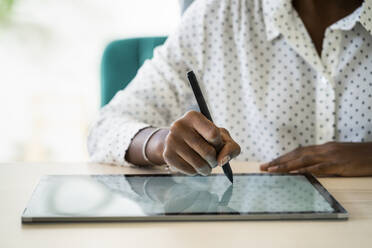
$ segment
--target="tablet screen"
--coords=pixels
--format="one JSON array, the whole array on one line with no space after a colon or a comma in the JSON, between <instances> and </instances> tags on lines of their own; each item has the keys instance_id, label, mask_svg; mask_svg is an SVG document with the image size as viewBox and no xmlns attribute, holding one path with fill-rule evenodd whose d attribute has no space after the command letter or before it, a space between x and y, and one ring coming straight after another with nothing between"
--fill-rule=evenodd
<instances>
[{"instance_id":1,"label":"tablet screen","mask_svg":"<svg viewBox=\"0 0 372 248\"><path fill-rule=\"evenodd\" d=\"M24 213L25 217L48 217L55 216L79 217L90 216L94 217L107 216L118 216L129 217L134 216L201 215L237 215L279 213L336 213L345 211L321 185L310 175L296 174L292 175L282 174L234 174L234 184L230 183L224 175L198 176L193 177L185 176L157 175L148 176L144 175L98 175L46 176L41 180L32 197Z\"/></svg>"}]
</instances>

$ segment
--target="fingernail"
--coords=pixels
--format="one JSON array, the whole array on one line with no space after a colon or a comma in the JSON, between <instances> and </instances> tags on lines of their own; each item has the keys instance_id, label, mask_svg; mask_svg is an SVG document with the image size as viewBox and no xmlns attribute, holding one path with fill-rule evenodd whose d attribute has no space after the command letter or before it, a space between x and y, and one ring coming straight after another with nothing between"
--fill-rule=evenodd
<instances>
[{"instance_id":1,"label":"fingernail","mask_svg":"<svg viewBox=\"0 0 372 248\"><path fill-rule=\"evenodd\" d=\"M200 174L204 176L206 176L210 175L211 171L211 168L208 166L203 166L205 167L201 167L199 170Z\"/></svg>"},{"instance_id":2,"label":"fingernail","mask_svg":"<svg viewBox=\"0 0 372 248\"><path fill-rule=\"evenodd\" d=\"M212 168L215 168L218 164L217 160L215 158L211 158L207 160L209 164Z\"/></svg>"},{"instance_id":3,"label":"fingernail","mask_svg":"<svg viewBox=\"0 0 372 248\"><path fill-rule=\"evenodd\" d=\"M179 171L180 173L185 174L189 176L196 176L198 173L187 172Z\"/></svg>"},{"instance_id":4,"label":"fingernail","mask_svg":"<svg viewBox=\"0 0 372 248\"><path fill-rule=\"evenodd\" d=\"M219 166L223 166L224 165L229 161L230 161L230 156L228 155L226 156L222 159L220 164L219 165Z\"/></svg>"},{"instance_id":5,"label":"fingernail","mask_svg":"<svg viewBox=\"0 0 372 248\"><path fill-rule=\"evenodd\" d=\"M268 163L263 163L265 164L262 164L261 163L260 168L264 168L268 166L270 164Z\"/></svg>"},{"instance_id":6,"label":"fingernail","mask_svg":"<svg viewBox=\"0 0 372 248\"><path fill-rule=\"evenodd\" d=\"M269 163L265 163L260 165L260 169L263 171L266 171L267 169L267 167Z\"/></svg>"},{"instance_id":7,"label":"fingernail","mask_svg":"<svg viewBox=\"0 0 372 248\"><path fill-rule=\"evenodd\" d=\"M270 172L276 171L279 167L280 166L272 166L274 167L269 167L268 170Z\"/></svg>"}]
</instances>

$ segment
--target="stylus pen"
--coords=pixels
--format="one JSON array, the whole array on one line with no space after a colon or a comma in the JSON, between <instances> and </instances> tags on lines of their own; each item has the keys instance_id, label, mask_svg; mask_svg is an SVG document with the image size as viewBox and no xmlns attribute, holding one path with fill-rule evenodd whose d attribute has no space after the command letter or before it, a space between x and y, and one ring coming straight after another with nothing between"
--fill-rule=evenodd
<instances>
[{"instance_id":1,"label":"stylus pen","mask_svg":"<svg viewBox=\"0 0 372 248\"><path fill-rule=\"evenodd\" d=\"M213 122L213 121L206 103L200 88L199 84L195 75L193 71L188 71L187 76L191 86L201 112L206 118ZM222 166L224 173L231 183L233 183L233 175L232 170L229 163L226 163L226 164Z\"/></svg>"}]
</instances>

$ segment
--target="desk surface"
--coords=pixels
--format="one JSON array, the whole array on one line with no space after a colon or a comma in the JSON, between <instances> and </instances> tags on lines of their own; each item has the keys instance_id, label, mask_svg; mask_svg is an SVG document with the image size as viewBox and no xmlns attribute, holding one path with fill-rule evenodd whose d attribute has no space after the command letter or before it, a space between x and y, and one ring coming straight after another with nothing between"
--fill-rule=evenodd
<instances>
[{"instance_id":1,"label":"desk surface","mask_svg":"<svg viewBox=\"0 0 372 248\"><path fill-rule=\"evenodd\" d=\"M146 223L112 223L36 224L21 225L21 215L31 195L41 176L47 174L109 174L132 173L162 173L161 170L147 170L95 164L16 164L0 164L0 247L112 247L116 246L125 247L215 247L328 247L372 247L372 177L366 178L319 178L321 182L349 212L349 221L247 221L235 222L231 221L221 222L168 222ZM232 163L234 172L258 172L258 165L254 163Z\"/></svg>"}]
</instances>

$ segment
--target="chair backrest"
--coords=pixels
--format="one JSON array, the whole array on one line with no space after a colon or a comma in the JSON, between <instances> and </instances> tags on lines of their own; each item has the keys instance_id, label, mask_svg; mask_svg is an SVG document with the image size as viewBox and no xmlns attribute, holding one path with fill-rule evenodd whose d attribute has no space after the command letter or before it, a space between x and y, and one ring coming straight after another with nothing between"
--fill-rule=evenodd
<instances>
[{"instance_id":1,"label":"chair backrest","mask_svg":"<svg viewBox=\"0 0 372 248\"><path fill-rule=\"evenodd\" d=\"M181 9L181 14L183 14L186 10L194 1L195 0L179 0L179 2Z\"/></svg>"},{"instance_id":2,"label":"chair backrest","mask_svg":"<svg viewBox=\"0 0 372 248\"><path fill-rule=\"evenodd\" d=\"M164 43L167 37L145 37L143 38L133 38L114 41L109 44L104 51L101 66L101 106L103 106L109 102L116 93L118 91L125 88L135 76L138 70L142 65L146 59L152 58L154 48Z\"/></svg>"}]
</instances>

